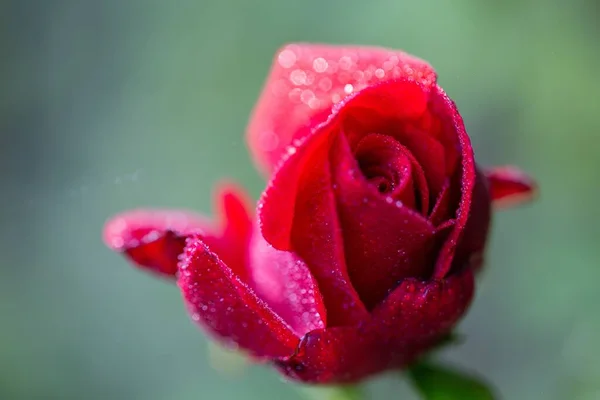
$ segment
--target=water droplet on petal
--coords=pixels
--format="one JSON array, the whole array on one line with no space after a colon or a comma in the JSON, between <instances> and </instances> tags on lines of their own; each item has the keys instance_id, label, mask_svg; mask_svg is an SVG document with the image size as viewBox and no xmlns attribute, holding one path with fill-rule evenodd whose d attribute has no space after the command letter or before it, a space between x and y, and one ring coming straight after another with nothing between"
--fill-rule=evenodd
<instances>
[{"instance_id":1,"label":"water droplet on petal","mask_svg":"<svg viewBox=\"0 0 600 400\"><path fill-rule=\"evenodd\" d=\"M313 68L316 72L320 73L325 72L326 68L327 70L328 65L327 61L323 58L321 57L317 57L313 62Z\"/></svg>"},{"instance_id":2,"label":"water droplet on petal","mask_svg":"<svg viewBox=\"0 0 600 400\"><path fill-rule=\"evenodd\" d=\"M296 54L292 51L288 49L286 49L279 54L278 59L279 64L284 68L290 68L295 64L297 59Z\"/></svg>"}]
</instances>

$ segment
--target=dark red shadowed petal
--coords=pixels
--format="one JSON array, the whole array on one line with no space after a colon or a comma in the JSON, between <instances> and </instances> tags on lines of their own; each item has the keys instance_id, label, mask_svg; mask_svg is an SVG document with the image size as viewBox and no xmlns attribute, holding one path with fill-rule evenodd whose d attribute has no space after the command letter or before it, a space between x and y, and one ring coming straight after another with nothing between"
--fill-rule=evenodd
<instances>
[{"instance_id":1,"label":"dark red shadowed petal","mask_svg":"<svg viewBox=\"0 0 600 400\"><path fill-rule=\"evenodd\" d=\"M452 265L455 252L469 218L473 194L476 178L476 170L473 152L469 136L467 135L462 118L453 102L440 87L436 85L433 90L430 101L430 107L433 113L437 114L442 121L442 130L452 132L457 136L460 147L461 155L461 169L456 173L460 173L460 187L461 193L455 217L454 227L439 253L433 277L436 279L443 279L450 271Z\"/></svg>"},{"instance_id":2,"label":"dark red shadowed petal","mask_svg":"<svg viewBox=\"0 0 600 400\"><path fill-rule=\"evenodd\" d=\"M429 220L432 225L437 226L445 221L449 218L449 212L451 204L451 180L447 179L444 184L436 199L432 210L429 216Z\"/></svg>"},{"instance_id":3,"label":"dark red shadowed petal","mask_svg":"<svg viewBox=\"0 0 600 400\"><path fill-rule=\"evenodd\" d=\"M512 206L532 200L537 195L537 186L534 180L524 172L513 166L504 166L490 169L485 172L489 182L491 196L494 207L503 208Z\"/></svg>"},{"instance_id":4,"label":"dark red shadowed petal","mask_svg":"<svg viewBox=\"0 0 600 400\"><path fill-rule=\"evenodd\" d=\"M332 328L311 332L303 338L294 356L283 358L275 363L282 372L291 378L305 382L326 384L335 383L350 383L387 369L405 367L433 346L450 331L465 312L472 299L474 291L474 280L472 272L469 268L459 275L453 276L443 281L422 282L414 279L407 279L379 306L374 310L372 318L358 328L344 327Z\"/></svg>"},{"instance_id":5,"label":"dark red shadowed petal","mask_svg":"<svg viewBox=\"0 0 600 400\"><path fill-rule=\"evenodd\" d=\"M194 233L202 233L206 243L242 276L246 277L247 251L252 228L251 218L246 206L248 202L242 191L233 185L221 185L217 191L215 202L221 227L203 216L189 211L180 210L141 209L124 212L112 218L106 225L104 231L104 240L108 247L123 254L139 267L167 277L174 277L177 270L178 256L182 253L185 243L185 238Z\"/></svg>"},{"instance_id":6,"label":"dark red shadowed petal","mask_svg":"<svg viewBox=\"0 0 600 400\"><path fill-rule=\"evenodd\" d=\"M274 169L288 145L295 139L300 139L319 123L326 120L333 105L341 101L350 94L371 85L392 79L404 79L413 80L425 86L430 86L436 81L436 75L432 67L424 61L402 52L373 47L354 47L306 44L290 44L281 49L276 56L267 81L252 116L248 129L248 139L250 148L256 162L268 173Z\"/></svg>"},{"instance_id":7,"label":"dark red shadowed petal","mask_svg":"<svg viewBox=\"0 0 600 400\"><path fill-rule=\"evenodd\" d=\"M339 134L331 151L331 158L340 223L344 237L347 267L352 283L369 310L380 302L403 278L412 277L424 278L431 274L434 263L435 230L425 217L389 196L383 195L370 185L359 169L358 164L350 150L344 135Z\"/></svg>"},{"instance_id":8,"label":"dark red shadowed petal","mask_svg":"<svg viewBox=\"0 0 600 400\"><path fill-rule=\"evenodd\" d=\"M258 219L264 238L278 250L295 252L308 266L319 287L327 312L327 326L333 326L356 323L366 317L367 312L351 283L346 270L343 245L333 194L329 160L327 155L330 147L330 135L326 132L322 134L311 136L291 154L285 160L268 185L260 200L258 208Z\"/></svg>"},{"instance_id":9,"label":"dark red shadowed petal","mask_svg":"<svg viewBox=\"0 0 600 400\"><path fill-rule=\"evenodd\" d=\"M185 237L193 232L207 234L212 228L210 222L205 218L192 212L181 210L163 210L139 209L118 214L107 223L104 230L104 240L108 247L115 251L121 252L129 258L135 265L164 276L174 277L177 270L177 257L183 250L185 243Z\"/></svg>"},{"instance_id":10,"label":"dark red shadowed petal","mask_svg":"<svg viewBox=\"0 0 600 400\"><path fill-rule=\"evenodd\" d=\"M426 179L422 168L409 150L392 137L379 134L368 134L358 143L353 151L356 159L363 174L383 194L390 196L395 200L399 200L406 206L421 212L426 216L429 205L429 193Z\"/></svg>"},{"instance_id":11,"label":"dark red shadowed petal","mask_svg":"<svg viewBox=\"0 0 600 400\"><path fill-rule=\"evenodd\" d=\"M300 337L313 330L326 327L326 310L317 284L306 264L298 256L291 252L277 250L266 242L258 230L254 233L250 248L250 279L258 296L269 304L269 305L294 331Z\"/></svg>"},{"instance_id":12,"label":"dark red shadowed petal","mask_svg":"<svg viewBox=\"0 0 600 400\"><path fill-rule=\"evenodd\" d=\"M480 170L476 168L476 179L473 191L470 214L469 218L456 251L452 265L452 271L457 271L468 265L477 270L482 267L489 228L491 220L491 206L490 193L486 178Z\"/></svg>"},{"instance_id":13,"label":"dark red shadowed petal","mask_svg":"<svg viewBox=\"0 0 600 400\"><path fill-rule=\"evenodd\" d=\"M184 300L192 319L202 324L217 338L227 344L236 344L256 357L263 358L281 357L290 354L300 341L290 327L261 300L255 294L203 241L199 234L188 238L179 266L178 285L182 292Z\"/></svg>"}]
</instances>

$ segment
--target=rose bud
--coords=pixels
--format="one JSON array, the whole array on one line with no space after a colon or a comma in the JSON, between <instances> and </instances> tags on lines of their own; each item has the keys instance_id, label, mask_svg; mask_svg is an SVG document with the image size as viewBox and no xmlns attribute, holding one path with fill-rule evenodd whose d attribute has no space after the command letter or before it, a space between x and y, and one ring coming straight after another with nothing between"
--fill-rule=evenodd
<instances>
[{"instance_id":1,"label":"rose bud","mask_svg":"<svg viewBox=\"0 0 600 400\"><path fill-rule=\"evenodd\" d=\"M444 339L464 314L474 295L475 273L482 265L493 204L514 204L531 197L535 187L530 178L512 166L483 171L475 163L472 147L456 106L436 83L436 73L429 64L402 52L377 48L320 46L295 44L287 46L277 54L269 77L249 125L248 136L251 153L270 180L253 216L243 195L233 187L222 189L217 199L221 217L220 225L186 211L140 210L119 215L107 224L104 237L109 247L122 252L138 266L177 280L190 314L212 336L246 351L252 358L270 362L288 377L311 383L353 382L384 370L404 368Z\"/></svg>"}]
</instances>

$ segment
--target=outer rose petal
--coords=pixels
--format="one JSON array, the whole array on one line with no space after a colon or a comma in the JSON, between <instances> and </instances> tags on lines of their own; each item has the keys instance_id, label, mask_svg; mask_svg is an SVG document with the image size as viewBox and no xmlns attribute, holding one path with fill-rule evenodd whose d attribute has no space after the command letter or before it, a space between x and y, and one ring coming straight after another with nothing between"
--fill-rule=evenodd
<instances>
[{"instance_id":1,"label":"outer rose petal","mask_svg":"<svg viewBox=\"0 0 600 400\"><path fill-rule=\"evenodd\" d=\"M491 208L490 193L485 176L476 168L476 179L473 191L470 215L459 243L453 260L452 271L460 270L468 265L476 270L482 267L484 252L491 220Z\"/></svg>"},{"instance_id":2,"label":"outer rose petal","mask_svg":"<svg viewBox=\"0 0 600 400\"><path fill-rule=\"evenodd\" d=\"M111 219L106 225L104 231L104 241L111 249L123 253L137 266L165 276L173 277L177 271L177 257L183 250L185 243L185 237L193 232L207 234L212 228L206 218L192 212L183 210L169 210L139 209L119 214Z\"/></svg>"},{"instance_id":3,"label":"outer rose petal","mask_svg":"<svg viewBox=\"0 0 600 400\"><path fill-rule=\"evenodd\" d=\"M534 180L524 172L513 166L504 166L491 169L485 172L489 182L492 200L495 207L508 207L529 201L537 194L537 186Z\"/></svg>"},{"instance_id":4,"label":"outer rose petal","mask_svg":"<svg viewBox=\"0 0 600 400\"><path fill-rule=\"evenodd\" d=\"M343 327L314 331L303 338L295 354L275 362L283 373L294 379L314 383L342 383L353 382L389 368L401 368L409 364L439 341L456 323L464 313L472 299L474 291L474 280L472 272L468 269L459 275L453 276L443 281L422 282L412 279L405 280L373 313L372 319L359 327Z\"/></svg>"},{"instance_id":5,"label":"outer rose petal","mask_svg":"<svg viewBox=\"0 0 600 400\"><path fill-rule=\"evenodd\" d=\"M317 284L305 262L292 252L277 250L265 241L258 230L253 236L250 248L250 271L253 288L256 292L294 331L300 337L315 329L324 328L326 323L326 310Z\"/></svg>"},{"instance_id":6,"label":"outer rose petal","mask_svg":"<svg viewBox=\"0 0 600 400\"><path fill-rule=\"evenodd\" d=\"M268 173L274 169L285 151L286 146L308 134L319 123L327 119L331 107L352 93L379 82L399 78L414 80L426 86L433 84L437 77L432 67L424 61L403 52L374 47L348 47L324 45L290 44L281 49L276 56L264 89L254 110L248 129L248 142L256 163Z\"/></svg>"},{"instance_id":7,"label":"outer rose petal","mask_svg":"<svg viewBox=\"0 0 600 400\"><path fill-rule=\"evenodd\" d=\"M306 262L318 284L328 313L328 327L355 323L365 318L368 314L362 302L353 287L347 274L342 239L332 190L331 169L327 155L331 135L325 134L317 136L311 136L305 146L300 146L295 154L291 154L269 183L259 202L258 221L264 238L277 249L284 251L294 251Z\"/></svg>"},{"instance_id":8,"label":"outer rose petal","mask_svg":"<svg viewBox=\"0 0 600 400\"><path fill-rule=\"evenodd\" d=\"M452 131L456 133L461 153L460 187L460 198L456 212L454 227L439 254L433 277L436 279L443 279L451 270L455 253L468 221L471 209L472 200L476 177L476 168L474 158L473 150L462 119L455 104L437 84L432 95L431 107L436 110L435 113L443 118L444 130Z\"/></svg>"},{"instance_id":9,"label":"outer rose petal","mask_svg":"<svg viewBox=\"0 0 600 400\"><path fill-rule=\"evenodd\" d=\"M299 340L290 327L261 300L254 293L203 241L200 235L189 237L179 265L178 284L182 292L184 300L193 320L202 322L213 335L227 343L235 343L257 357L281 357L289 354L297 344Z\"/></svg>"},{"instance_id":10,"label":"outer rose petal","mask_svg":"<svg viewBox=\"0 0 600 400\"><path fill-rule=\"evenodd\" d=\"M246 278L247 250L252 228L251 218L246 206L247 202L246 197L236 186L225 185L219 188L215 201L222 227L218 230L216 225L205 217L190 211L180 210L141 209L124 212L112 218L106 225L104 231L104 242L113 250L124 253L135 265L163 276L174 277L177 270L178 255L182 253L185 243L185 238L194 233L202 233L206 243L243 277Z\"/></svg>"}]
</instances>

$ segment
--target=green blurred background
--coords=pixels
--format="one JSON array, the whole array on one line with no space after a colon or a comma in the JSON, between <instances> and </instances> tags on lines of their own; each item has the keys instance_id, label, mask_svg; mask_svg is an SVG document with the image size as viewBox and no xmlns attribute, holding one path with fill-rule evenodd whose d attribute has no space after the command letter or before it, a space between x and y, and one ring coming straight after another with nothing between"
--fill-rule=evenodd
<instances>
[{"instance_id":1,"label":"green blurred background","mask_svg":"<svg viewBox=\"0 0 600 400\"><path fill-rule=\"evenodd\" d=\"M0 310L0 399L300 399L302 395L266 368L256 367L223 374L209 364L206 339L187 318L177 289L133 269L103 246L100 233L105 220L118 211L139 206L189 207L210 213L211 188L220 178L232 178L246 185L256 199L264 183L251 165L243 137L245 125L277 47L289 41L371 44L404 49L429 61L438 69L441 84L460 106L480 164L517 163L539 179L542 197L533 205L497 214L486 274L482 277L477 299L460 328L468 341L440 355L454 364L480 372L498 387L506 400L600 399L600 327L598 177L600 166L600 55L597 0L452 0L361 0L262 0L178 1L138 0L17 0L0 2ZM413 399L406 383L388 375L369 384L373 398Z\"/></svg>"}]
</instances>

